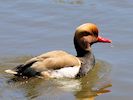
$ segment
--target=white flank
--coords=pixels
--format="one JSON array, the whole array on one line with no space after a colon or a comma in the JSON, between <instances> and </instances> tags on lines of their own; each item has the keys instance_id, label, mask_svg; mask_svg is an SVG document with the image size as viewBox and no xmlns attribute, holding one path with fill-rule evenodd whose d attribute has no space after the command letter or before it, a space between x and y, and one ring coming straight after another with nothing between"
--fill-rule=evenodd
<instances>
[{"instance_id":1,"label":"white flank","mask_svg":"<svg viewBox=\"0 0 133 100\"><path fill-rule=\"evenodd\" d=\"M64 77L69 78L73 78L78 74L80 67L78 66L73 66L75 67L70 67L62 68L58 70L54 70L50 72L50 77L53 78L63 78Z\"/></svg>"}]
</instances>

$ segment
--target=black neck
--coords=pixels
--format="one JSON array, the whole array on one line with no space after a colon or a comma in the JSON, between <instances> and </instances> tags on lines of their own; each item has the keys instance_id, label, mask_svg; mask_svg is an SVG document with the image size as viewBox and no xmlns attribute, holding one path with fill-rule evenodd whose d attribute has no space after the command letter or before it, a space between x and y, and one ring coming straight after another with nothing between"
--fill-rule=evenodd
<instances>
[{"instance_id":1,"label":"black neck","mask_svg":"<svg viewBox=\"0 0 133 100\"><path fill-rule=\"evenodd\" d=\"M81 50L79 49L77 50L76 48L77 53L77 57L87 57L92 53L90 49L90 51Z\"/></svg>"},{"instance_id":2,"label":"black neck","mask_svg":"<svg viewBox=\"0 0 133 100\"><path fill-rule=\"evenodd\" d=\"M81 67L78 74L77 73L77 77L85 76L93 67L95 64L95 58L92 52L90 52L92 51L88 52L85 54L83 55L85 56L79 57L82 63L81 62Z\"/></svg>"}]
</instances>

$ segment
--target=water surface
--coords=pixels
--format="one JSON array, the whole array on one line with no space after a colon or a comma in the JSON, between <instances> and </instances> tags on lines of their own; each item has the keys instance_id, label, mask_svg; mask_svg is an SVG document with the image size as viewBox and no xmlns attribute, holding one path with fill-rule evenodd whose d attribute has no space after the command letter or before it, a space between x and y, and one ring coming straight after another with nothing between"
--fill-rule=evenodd
<instances>
[{"instance_id":1,"label":"water surface","mask_svg":"<svg viewBox=\"0 0 133 100\"><path fill-rule=\"evenodd\" d=\"M101 0L99 1L95 0L91 1L85 0L46 0L48 1L40 0L30 0L26 1L22 0L1 0L0 7L0 68L0 97L5 100L26 100L31 99L36 100L63 100L83 100L87 98L91 100L95 99L98 100L132 100L133 96L132 94L133 86L132 74L133 66L132 68L133 62L132 63L133 40L133 32L132 28L133 24L132 17L133 19L133 5L132 0ZM14 77L4 73L4 69L12 68L15 66L24 62L32 57L48 51L55 50L64 50L74 55L76 54L73 44L73 38L74 32L76 27L87 22L92 22L98 25L100 29L100 35L112 39L113 43L113 47L108 44L95 44L93 47L93 51L97 60L97 63L93 70L85 77L80 79L73 79L51 80L44 80L35 78L28 80L15 79L11 80Z\"/></svg>"}]
</instances>

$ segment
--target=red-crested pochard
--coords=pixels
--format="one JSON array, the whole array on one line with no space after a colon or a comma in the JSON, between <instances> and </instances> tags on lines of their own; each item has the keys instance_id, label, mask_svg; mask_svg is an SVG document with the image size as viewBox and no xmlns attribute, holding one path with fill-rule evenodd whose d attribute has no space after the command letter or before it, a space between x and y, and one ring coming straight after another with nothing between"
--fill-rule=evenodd
<instances>
[{"instance_id":1,"label":"red-crested pochard","mask_svg":"<svg viewBox=\"0 0 133 100\"><path fill-rule=\"evenodd\" d=\"M77 27L74 38L74 45L77 52L77 56L74 56L64 51L59 50L55 51L48 52L41 55L33 58L29 60L23 64L18 66L15 68L11 70L5 70L5 72L12 74L13 74L16 76L24 76L29 77L40 76L46 78L64 78L62 77L71 78L80 77L86 75L92 68L95 64L95 59L91 49L91 45L98 42L109 43L111 43L111 40L98 36L98 29L96 25L91 23L86 23L82 25L78 27Z\"/></svg>"}]
</instances>

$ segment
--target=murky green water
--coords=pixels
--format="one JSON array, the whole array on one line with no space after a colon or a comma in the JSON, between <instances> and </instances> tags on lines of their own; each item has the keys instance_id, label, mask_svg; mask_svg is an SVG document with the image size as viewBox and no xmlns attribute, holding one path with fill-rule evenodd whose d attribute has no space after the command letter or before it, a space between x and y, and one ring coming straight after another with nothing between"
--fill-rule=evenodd
<instances>
[{"instance_id":1,"label":"murky green water","mask_svg":"<svg viewBox=\"0 0 133 100\"><path fill-rule=\"evenodd\" d=\"M3 100L63 100L87 100L85 99L94 100L132 100L133 96L132 94L133 86L132 74L133 66L132 68L133 62L132 63L133 40L133 32L132 28L133 24L132 17L133 19L133 5L132 0L95 0L91 1L85 0L46 0L48 1L40 0L1 0L0 7L0 98ZM113 47L108 44L95 44L93 47L93 51L97 60L97 64L93 69L86 77L79 79L56 79L46 80L42 79L34 78L27 80L16 78L5 73L4 72L5 69L13 68L15 66L24 62L32 57L48 51L61 49L75 55L75 52L73 44L73 35L76 27L87 22L92 22L98 25L100 29L100 34L113 40Z\"/></svg>"}]
</instances>

